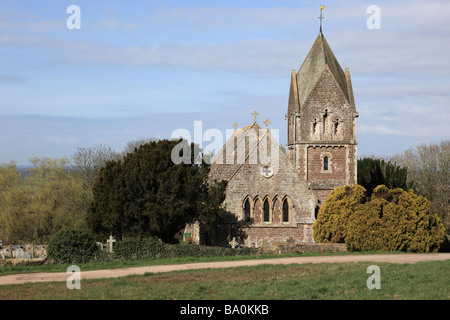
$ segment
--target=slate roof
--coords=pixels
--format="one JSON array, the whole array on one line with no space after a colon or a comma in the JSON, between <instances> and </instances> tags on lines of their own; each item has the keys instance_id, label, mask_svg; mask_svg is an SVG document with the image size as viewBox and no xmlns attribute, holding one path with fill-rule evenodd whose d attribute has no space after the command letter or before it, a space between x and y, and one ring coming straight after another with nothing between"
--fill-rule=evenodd
<instances>
[{"instance_id":1,"label":"slate roof","mask_svg":"<svg viewBox=\"0 0 450 320\"><path fill-rule=\"evenodd\" d=\"M347 80L344 72L321 31L296 75L295 81L297 85L299 108L303 106L309 95L313 89L324 69L327 65L334 76L346 99L350 102Z\"/></svg>"}]
</instances>

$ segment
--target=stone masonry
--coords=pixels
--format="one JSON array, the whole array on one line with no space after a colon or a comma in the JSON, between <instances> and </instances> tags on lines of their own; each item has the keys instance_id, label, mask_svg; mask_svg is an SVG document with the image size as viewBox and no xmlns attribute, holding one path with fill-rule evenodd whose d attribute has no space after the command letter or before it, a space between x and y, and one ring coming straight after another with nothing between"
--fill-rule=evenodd
<instances>
[{"instance_id":1,"label":"stone masonry","mask_svg":"<svg viewBox=\"0 0 450 320\"><path fill-rule=\"evenodd\" d=\"M356 138L356 119L359 115L356 111L349 69L343 71L321 31L307 56L298 71L292 70L287 115L287 154L285 154L271 134L269 128L261 129L255 118L252 124L234 133L213 159L209 178L210 182L224 180L228 181L225 200L223 206L227 212L227 223L214 235L202 238L201 225L191 230L198 243L206 242L217 245L228 245L233 238L243 247L268 247L285 243L290 245L313 244L312 227L317 217L318 210L332 190L339 186L356 184L357 143Z\"/></svg>"}]
</instances>

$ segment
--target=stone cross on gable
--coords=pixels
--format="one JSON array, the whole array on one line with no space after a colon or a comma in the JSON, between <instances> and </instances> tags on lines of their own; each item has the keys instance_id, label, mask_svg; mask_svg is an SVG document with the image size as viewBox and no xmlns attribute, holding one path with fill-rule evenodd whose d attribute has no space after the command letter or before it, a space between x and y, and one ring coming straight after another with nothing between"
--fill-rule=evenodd
<instances>
[{"instance_id":1,"label":"stone cross on gable","mask_svg":"<svg viewBox=\"0 0 450 320\"><path fill-rule=\"evenodd\" d=\"M239 126L237 122L236 121L233 125L234 129L235 133L238 127Z\"/></svg>"},{"instance_id":2,"label":"stone cross on gable","mask_svg":"<svg viewBox=\"0 0 450 320\"><path fill-rule=\"evenodd\" d=\"M116 240L114 239L112 235L110 235L110 237L107 241L108 252L113 253L113 244Z\"/></svg>"},{"instance_id":3,"label":"stone cross on gable","mask_svg":"<svg viewBox=\"0 0 450 320\"><path fill-rule=\"evenodd\" d=\"M267 124L266 125L266 129L268 129L268 127L271 122L267 117L266 119L263 123Z\"/></svg>"},{"instance_id":4,"label":"stone cross on gable","mask_svg":"<svg viewBox=\"0 0 450 320\"><path fill-rule=\"evenodd\" d=\"M256 119L259 114L256 110L251 114L254 116L254 122L258 121Z\"/></svg>"}]
</instances>

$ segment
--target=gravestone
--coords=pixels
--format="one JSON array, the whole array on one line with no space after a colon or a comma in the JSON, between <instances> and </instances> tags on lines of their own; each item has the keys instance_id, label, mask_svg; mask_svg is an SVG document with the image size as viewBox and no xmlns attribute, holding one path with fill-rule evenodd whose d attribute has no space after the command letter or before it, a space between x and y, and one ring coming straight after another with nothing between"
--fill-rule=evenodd
<instances>
[{"instance_id":1,"label":"gravestone","mask_svg":"<svg viewBox=\"0 0 450 320\"><path fill-rule=\"evenodd\" d=\"M96 242L96 244L100 251L103 251L103 244L100 242Z\"/></svg>"},{"instance_id":2,"label":"gravestone","mask_svg":"<svg viewBox=\"0 0 450 320\"><path fill-rule=\"evenodd\" d=\"M230 242L229 243L230 245L233 249L237 247L238 246L238 242L237 242L235 237L232 238L234 239Z\"/></svg>"},{"instance_id":3,"label":"gravestone","mask_svg":"<svg viewBox=\"0 0 450 320\"><path fill-rule=\"evenodd\" d=\"M24 250L21 248L19 248L15 250L16 259L22 259L24 255Z\"/></svg>"},{"instance_id":4,"label":"gravestone","mask_svg":"<svg viewBox=\"0 0 450 320\"><path fill-rule=\"evenodd\" d=\"M33 245L31 244L25 244L24 249L25 252L24 253L23 258L27 258L28 259L33 257Z\"/></svg>"},{"instance_id":5,"label":"gravestone","mask_svg":"<svg viewBox=\"0 0 450 320\"><path fill-rule=\"evenodd\" d=\"M109 239L107 241L108 252L113 253L113 244L116 240L112 237L112 234Z\"/></svg>"}]
</instances>

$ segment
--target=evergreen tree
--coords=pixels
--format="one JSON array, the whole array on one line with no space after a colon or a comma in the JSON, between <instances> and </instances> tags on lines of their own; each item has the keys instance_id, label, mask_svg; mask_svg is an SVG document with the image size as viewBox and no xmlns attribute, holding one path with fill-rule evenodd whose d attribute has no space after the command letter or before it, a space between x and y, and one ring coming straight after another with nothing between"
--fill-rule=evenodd
<instances>
[{"instance_id":1,"label":"evergreen tree","mask_svg":"<svg viewBox=\"0 0 450 320\"><path fill-rule=\"evenodd\" d=\"M408 190L407 179L407 169L396 165L391 162L381 159L367 158L368 157L358 160L357 165L357 183L362 186L367 190L368 196L370 196L375 188L380 185L384 185L391 189L400 188L404 190Z\"/></svg>"},{"instance_id":2,"label":"evergreen tree","mask_svg":"<svg viewBox=\"0 0 450 320\"><path fill-rule=\"evenodd\" d=\"M191 154L191 163L174 164L171 157L171 152L182 140L175 141L161 140L147 143L135 148L133 152L128 153L122 161L111 161L100 172L94 185L94 200L89 211L88 219L93 233L99 237L109 236L109 233L118 238L127 237L144 237L155 236L166 242L174 242L174 235L188 224L198 220L210 223L217 223L215 216L221 211L220 206L224 199L225 183L209 185L207 182L209 166L204 163L197 165L194 160L200 157L200 149L193 144L187 146Z\"/></svg>"},{"instance_id":3,"label":"evergreen tree","mask_svg":"<svg viewBox=\"0 0 450 320\"><path fill-rule=\"evenodd\" d=\"M122 172L122 165L121 161L108 161L105 166L101 168L92 189L93 193L93 199L89 207L86 220L90 230L93 234L97 236L98 240L102 240L113 234L117 239L122 239L124 210L126 199L124 195L125 190Z\"/></svg>"}]
</instances>

